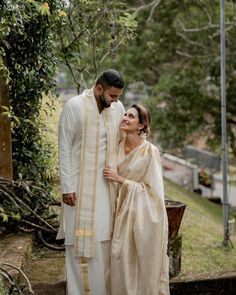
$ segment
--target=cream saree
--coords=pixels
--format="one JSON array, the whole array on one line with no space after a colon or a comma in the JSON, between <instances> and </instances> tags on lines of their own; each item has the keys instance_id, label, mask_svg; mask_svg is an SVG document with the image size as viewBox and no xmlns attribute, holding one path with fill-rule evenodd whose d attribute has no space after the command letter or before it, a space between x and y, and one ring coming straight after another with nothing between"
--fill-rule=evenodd
<instances>
[{"instance_id":1,"label":"cream saree","mask_svg":"<svg viewBox=\"0 0 236 295\"><path fill-rule=\"evenodd\" d=\"M166 211L164 201L164 196L163 183L159 152L157 147L146 141L142 144L126 157L124 156L118 167L118 173L128 180L120 187L116 213L111 253L111 295L165 295L169 294L169 269L167 252L168 232L168 224ZM119 147L119 155L124 155L124 145L122 141Z\"/></svg>"}]
</instances>

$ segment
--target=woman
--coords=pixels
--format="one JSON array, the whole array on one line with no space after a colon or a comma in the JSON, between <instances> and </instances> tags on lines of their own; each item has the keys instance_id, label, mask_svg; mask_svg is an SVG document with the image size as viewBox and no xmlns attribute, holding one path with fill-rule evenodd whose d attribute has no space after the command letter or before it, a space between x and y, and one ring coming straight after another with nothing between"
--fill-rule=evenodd
<instances>
[{"instance_id":1,"label":"woman","mask_svg":"<svg viewBox=\"0 0 236 295\"><path fill-rule=\"evenodd\" d=\"M169 272L167 251L168 233L168 223L164 200L163 182L159 152L157 148L144 138L149 133L150 119L150 113L144 106L138 105L133 105L126 113L123 118L120 126L121 130L125 132L125 139L120 143L118 153L118 173L108 167L104 169L104 177L111 181L119 183L119 190L112 243L111 256L111 295L165 295L169 294Z\"/></svg>"}]
</instances>

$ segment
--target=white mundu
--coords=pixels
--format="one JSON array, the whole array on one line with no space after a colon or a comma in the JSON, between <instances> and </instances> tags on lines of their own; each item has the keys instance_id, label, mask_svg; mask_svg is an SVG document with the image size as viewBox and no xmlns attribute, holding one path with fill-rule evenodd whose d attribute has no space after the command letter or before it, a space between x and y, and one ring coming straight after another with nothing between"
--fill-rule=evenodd
<instances>
[{"instance_id":1,"label":"white mundu","mask_svg":"<svg viewBox=\"0 0 236 295\"><path fill-rule=\"evenodd\" d=\"M109 259L110 253L110 246L112 215L112 209L113 203L111 197L110 185L103 175L103 170L106 164L110 164L108 157L108 150L112 151L108 140L116 141L109 133L118 134L118 130L119 124L124 112L123 105L119 102L112 104L110 108L105 109L99 114L92 88L84 91L81 95L71 98L64 107L60 118L59 129L59 156L60 168L61 194L76 192L78 206L72 207L63 203L60 226L57 237L58 239L65 238L66 252L66 265L69 281L67 281L67 289L68 295L81 295L87 292L86 288L89 288L90 294L103 295L109 294L109 289L107 285L110 263ZM88 169L87 165L91 166L92 173L95 166L97 166L94 179L93 192L95 196L92 201L85 196L90 187L86 188L86 182L89 182L93 176L84 170ZM89 150L83 141L87 140L89 146L89 133L92 141L96 142L95 146L96 150L95 163L90 159ZM75 238L77 233L77 238L81 238L78 253L75 258ZM81 179L85 184L85 192L82 196L80 195L81 189L80 183ZM87 268L86 273L83 268L83 257L87 257L86 263ZM85 101L92 102L87 108L84 105ZM86 241L87 237L91 239L90 244ZM86 280L89 287L84 286ZM110 117L114 119L110 123ZM118 142L114 142L114 147ZM86 127L86 136L84 135ZM81 231L84 236L81 237ZM110 114L106 117L106 113ZM92 122L96 119L96 123ZM118 135L116 137L118 141Z\"/></svg>"}]
</instances>

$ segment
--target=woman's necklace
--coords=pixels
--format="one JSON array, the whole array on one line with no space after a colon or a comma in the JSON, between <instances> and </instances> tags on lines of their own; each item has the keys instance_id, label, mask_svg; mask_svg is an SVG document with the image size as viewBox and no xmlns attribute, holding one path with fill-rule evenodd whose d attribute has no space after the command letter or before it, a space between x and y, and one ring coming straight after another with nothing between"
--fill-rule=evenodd
<instances>
[{"instance_id":1,"label":"woman's necklace","mask_svg":"<svg viewBox=\"0 0 236 295\"><path fill-rule=\"evenodd\" d=\"M139 138L138 142L135 144L131 146L129 144L128 146L126 142L125 141L124 148L125 154L128 154L141 144L143 140L140 138Z\"/></svg>"}]
</instances>

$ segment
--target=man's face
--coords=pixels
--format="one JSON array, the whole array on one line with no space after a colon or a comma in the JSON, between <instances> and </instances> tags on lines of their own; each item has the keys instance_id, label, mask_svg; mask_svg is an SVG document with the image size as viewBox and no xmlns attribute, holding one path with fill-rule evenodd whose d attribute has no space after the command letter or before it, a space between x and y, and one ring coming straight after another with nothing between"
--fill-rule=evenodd
<instances>
[{"instance_id":1,"label":"man's face","mask_svg":"<svg viewBox=\"0 0 236 295\"><path fill-rule=\"evenodd\" d=\"M104 108L106 108L110 107L113 102L117 102L119 98L122 94L123 93L123 89L117 88L112 86L105 89L101 86L102 87L101 92L98 97L99 97L101 103Z\"/></svg>"}]
</instances>

